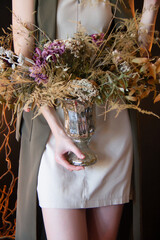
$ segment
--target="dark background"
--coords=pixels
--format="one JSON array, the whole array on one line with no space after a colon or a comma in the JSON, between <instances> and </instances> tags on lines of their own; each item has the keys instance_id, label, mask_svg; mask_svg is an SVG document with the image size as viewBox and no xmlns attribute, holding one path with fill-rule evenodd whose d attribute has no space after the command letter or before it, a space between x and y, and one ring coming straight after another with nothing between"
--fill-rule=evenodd
<instances>
[{"instance_id":1,"label":"dark background","mask_svg":"<svg viewBox=\"0 0 160 240\"><path fill-rule=\"evenodd\" d=\"M17 189L17 182L16 178L18 174L18 163L19 149L19 145L15 139L15 135L14 133L10 135L10 139L9 143L11 147L11 153L9 157L12 165L11 168L12 172L11 171L9 171L2 179L1 177L7 170L7 163L5 160L5 152L3 147L3 149L0 153L0 190L3 190L6 185L6 191L8 194L13 180L15 181L15 185L13 181L12 190L9 200L9 209L14 212L7 219L8 223L4 224L4 222L2 225L2 215L3 217L1 210L4 212L5 207L7 207L7 201L4 202L4 207L0 210L0 239L3 236L9 235L11 236L14 232L14 224L16 213L14 209L15 209L16 205L16 201L17 195L16 197ZM4 35L4 31L3 33L2 28L3 27L5 31L9 32L8 27L10 27L11 21L11 11L12 7L11 4L12 0L0 0L0 35ZM3 126L3 128L0 128L0 146L4 140L4 134L7 134L8 130ZM12 112L8 111L6 113L8 123L11 119L11 113ZM0 106L0 127L1 125L1 114L2 106ZM13 179L12 174L13 171L14 175L15 175L15 179ZM7 214L10 214L10 211L7 211ZM12 223L11 228L9 226L10 223ZM9 239L6 237L2 238L4 239ZM0 199L1 197L2 196L0 192ZM4 229L1 229L3 225ZM13 130L13 127L10 129ZM1 203L0 201L0 205L1 207Z\"/></svg>"},{"instance_id":2,"label":"dark background","mask_svg":"<svg viewBox=\"0 0 160 240\"><path fill-rule=\"evenodd\" d=\"M135 240L160 240L160 234L159 228L160 220L160 186L159 182L160 160L160 121L152 116L138 114L138 134L139 136L138 141L140 152L140 159L134 162L134 183L136 191L135 197L133 203L126 204L123 215L120 228L119 239L124 240L134 239ZM11 22L11 12L8 10L11 9L11 0L1 0L0 9L0 29L3 28L7 29ZM16 141L13 133L10 139L10 143L12 150L10 157L12 164L12 170L17 177L19 145ZM159 115L160 115L160 103L152 104L152 95L143 101L141 107L145 109L151 110ZM0 177L6 169L5 155L3 150L0 154ZM0 189L3 189L4 185L9 185L12 176L8 175L0 181ZM14 207L16 200L16 185L15 187L10 200L11 209ZM135 0L136 9L141 10L143 0ZM157 20L156 29L160 30L160 13ZM160 55L160 50L157 48L153 48L153 54ZM6 117L9 119L12 113L8 112ZM0 144L3 140L3 133L0 136ZM15 213L11 218L11 222L15 217ZM2 30L0 30L0 34L2 34Z\"/></svg>"},{"instance_id":3,"label":"dark background","mask_svg":"<svg viewBox=\"0 0 160 240\"><path fill-rule=\"evenodd\" d=\"M140 160L139 164L140 178L139 184L140 188L139 187L140 193L140 219L141 227L140 225L141 235L141 239L146 240L156 240L160 239L160 233L159 229L160 219L160 173L159 175L160 167L160 120L157 119L151 116L139 114L139 133L140 155ZM160 103L152 104L152 94L149 98L144 100L142 104L142 108L146 109L151 110L156 113L160 116ZM157 20L156 25L156 29L160 32L160 11L159 11ZM152 52L153 55L160 55L160 49L157 47L153 47ZM143 1L141 0L135 1L136 8L141 9Z\"/></svg>"}]
</instances>

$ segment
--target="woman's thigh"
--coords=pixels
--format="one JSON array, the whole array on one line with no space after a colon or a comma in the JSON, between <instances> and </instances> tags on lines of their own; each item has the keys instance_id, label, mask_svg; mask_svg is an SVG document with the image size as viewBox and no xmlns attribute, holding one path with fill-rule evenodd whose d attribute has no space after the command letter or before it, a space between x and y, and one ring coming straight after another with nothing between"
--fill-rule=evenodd
<instances>
[{"instance_id":1,"label":"woman's thigh","mask_svg":"<svg viewBox=\"0 0 160 240\"><path fill-rule=\"evenodd\" d=\"M47 240L88 240L87 233L86 214L86 210L84 209L57 209L43 208L42 210L44 222L47 238Z\"/></svg>"},{"instance_id":2,"label":"woman's thigh","mask_svg":"<svg viewBox=\"0 0 160 240\"><path fill-rule=\"evenodd\" d=\"M87 209L87 215L88 235L88 239L91 240L116 240L117 235L121 218L122 213L123 209L123 205L111 205L113 206L99 207L100 208Z\"/></svg>"}]
</instances>

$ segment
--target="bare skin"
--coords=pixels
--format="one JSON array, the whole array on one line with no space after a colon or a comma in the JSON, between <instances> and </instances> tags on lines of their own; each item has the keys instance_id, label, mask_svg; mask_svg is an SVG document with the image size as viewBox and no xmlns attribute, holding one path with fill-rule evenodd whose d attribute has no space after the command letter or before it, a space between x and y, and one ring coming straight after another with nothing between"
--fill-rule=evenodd
<instances>
[{"instance_id":1,"label":"bare skin","mask_svg":"<svg viewBox=\"0 0 160 240\"><path fill-rule=\"evenodd\" d=\"M123 204L111 206L89 209L42 209L46 232L48 240L82 240L116 240L118 230L123 208ZM33 38L29 36L27 29L20 23L27 23L28 28L33 29L34 19L33 15L34 9L34 0L29 0L25 1L19 0L12 0L13 10L13 25L14 47L15 51L17 54L21 53L30 58L34 47L34 42ZM46 106L41 109L43 115L47 121L56 140L55 155L55 160L64 167L71 171L76 170L83 170L83 167L76 167L69 164L65 158L65 152L72 151L80 158L84 157L79 150L68 137L65 133L63 128L56 114L55 110ZM144 0L143 14L141 21L142 24L139 30L139 40L145 51L151 50L153 32L157 14L160 3L160 0ZM134 0L129 0L133 15L134 15ZM144 35L144 31L151 36L150 41L146 41L146 35ZM29 112L29 109L25 110ZM85 216L87 211L87 217ZM23 32L23 34L19 33Z\"/></svg>"},{"instance_id":2,"label":"bare skin","mask_svg":"<svg viewBox=\"0 0 160 240\"><path fill-rule=\"evenodd\" d=\"M56 140L55 153L55 160L64 167L71 171L75 170L76 171L85 169L83 168L85 167L78 166L74 166L69 163L65 158L65 154L69 151L70 151L74 152L77 156L78 157L83 159L84 157L84 156L80 151L73 143L71 139L67 136L61 123L58 117L54 108L46 107L42 107L41 109L41 113L42 111L44 117L46 118L52 132ZM63 145L62 143L63 141Z\"/></svg>"},{"instance_id":3,"label":"bare skin","mask_svg":"<svg viewBox=\"0 0 160 240\"><path fill-rule=\"evenodd\" d=\"M105 207L96 208L92 209L87 209L87 220L88 226L87 224L88 230L88 239L91 240L115 240L117 237L119 226L123 209L123 204L119 205L117 205Z\"/></svg>"},{"instance_id":4,"label":"bare skin","mask_svg":"<svg viewBox=\"0 0 160 240\"><path fill-rule=\"evenodd\" d=\"M48 240L79 240L115 240L117 236L121 216L123 209L123 204L119 205L90 209L50 209L48 208L42 209L45 226L46 231ZM86 211L87 213L87 220L86 217Z\"/></svg>"},{"instance_id":5,"label":"bare skin","mask_svg":"<svg viewBox=\"0 0 160 240\"><path fill-rule=\"evenodd\" d=\"M155 24L158 12L160 5L160 0L144 0L143 9L142 13L143 12L139 29L139 41L141 46L145 49L146 53L149 51L150 53L152 46L152 39L154 34Z\"/></svg>"},{"instance_id":6,"label":"bare skin","mask_svg":"<svg viewBox=\"0 0 160 240\"><path fill-rule=\"evenodd\" d=\"M47 240L83 240L88 240L88 236L86 218L86 210L84 209L53 209L45 208L47 209L42 209L43 217L47 236Z\"/></svg>"}]
</instances>

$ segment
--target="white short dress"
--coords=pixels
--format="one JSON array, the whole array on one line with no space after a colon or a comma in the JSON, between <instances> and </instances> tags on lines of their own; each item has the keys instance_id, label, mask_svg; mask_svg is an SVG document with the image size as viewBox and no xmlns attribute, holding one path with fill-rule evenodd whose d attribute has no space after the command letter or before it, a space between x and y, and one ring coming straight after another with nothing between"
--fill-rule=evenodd
<instances>
[{"instance_id":1,"label":"white short dress","mask_svg":"<svg viewBox=\"0 0 160 240\"><path fill-rule=\"evenodd\" d=\"M132 137L129 117L127 110L122 111L115 119L115 112L113 111L107 114L105 122L104 119L104 115L99 115L104 112L104 107L97 107L96 130L90 142L90 147L94 149L98 157L97 163L80 171L69 171L57 163L54 158L54 152L55 140L52 134L50 136L41 160L38 177L37 191L38 193L39 205L44 208L68 208L72 209L77 208L91 208L125 203L129 201L130 197L130 192L132 165L133 156ZM57 17L57 38L65 39L72 36L77 30L77 20L81 21L81 25L86 29L89 34L106 31L112 17L111 7L103 1L91 0L84 4L78 4L79 0L58 0ZM62 109L58 109L57 113L63 122L63 113Z\"/></svg>"}]
</instances>

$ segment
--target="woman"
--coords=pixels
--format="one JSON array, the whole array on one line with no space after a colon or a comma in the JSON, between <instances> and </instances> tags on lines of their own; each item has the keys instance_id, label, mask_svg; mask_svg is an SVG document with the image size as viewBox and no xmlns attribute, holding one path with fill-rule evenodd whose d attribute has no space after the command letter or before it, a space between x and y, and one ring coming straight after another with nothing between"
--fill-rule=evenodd
<instances>
[{"instance_id":1,"label":"woman","mask_svg":"<svg viewBox=\"0 0 160 240\"><path fill-rule=\"evenodd\" d=\"M61 118L61 110L57 113L53 108L43 107L41 110L43 115L31 121L33 115L32 111L23 114L22 128L22 138L19 173L18 200L16 238L18 240L33 239L41 239L40 232L40 223L36 223L36 215L39 211L36 212L36 187L38 191L38 197L43 216L47 239L78 240L97 239L95 240L108 239L116 239L117 234L123 208L123 204L129 201L130 185L132 162L132 140L130 124L127 111L123 111L116 120L112 112L105 123L102 119L97 117L97 129L91 144L98 154L98 163L92 167L86 168L70 165L65 158L65 152L72 151L80 158L85 157L65 133L59 117ZM106 1L86 1L85 5L78 0L61 0L57 1L49 0L38 0L40 1L29 0L25 2L20 0L13 0L13 28L15 53L21 52L26 56L31 57L34 46L34 41L22 23L26 23L28 28L34 30L33 26L36 22L40 29L44 30L51 39L58 38L66 38L71 35L76 31L78 20L86 28L89 34L101 31L106 31L110 25L114 14L118 17L132 17L134 13L134 4L133 0L125 1L109 1L117 6L116 10L109 5ZM147 30L147 34L152 35L157 12L158 11L159 1L151 0L144 0L144 7L145 10L142 17L142 26L140 30L140 38L141 44L146 51L150 49L151 42L145 42L143 30ZM36 9L36 21L34 18L34 13ZM117 17L113 23L120 21ZM38 214L37 221L41 219Z\"/></svg>"}]
</instances>

